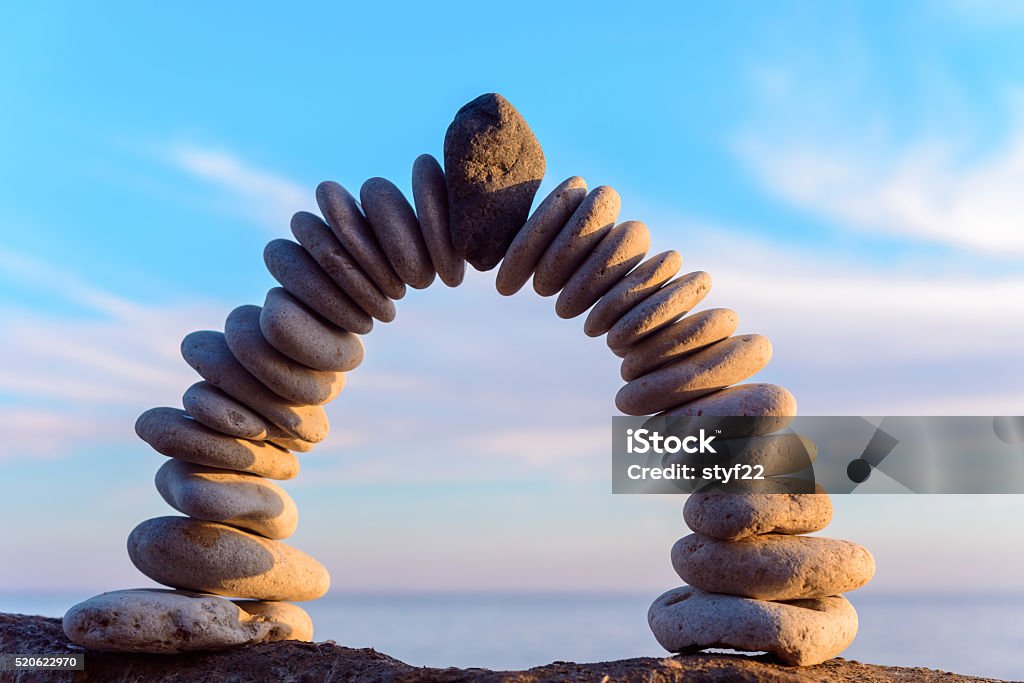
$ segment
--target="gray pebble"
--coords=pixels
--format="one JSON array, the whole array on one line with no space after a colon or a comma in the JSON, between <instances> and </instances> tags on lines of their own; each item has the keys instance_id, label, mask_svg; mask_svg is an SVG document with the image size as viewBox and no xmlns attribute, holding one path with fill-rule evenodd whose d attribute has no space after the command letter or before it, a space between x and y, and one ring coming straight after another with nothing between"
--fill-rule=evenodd
<instances>
[{"instance_id":1,"label":"gray pebble","mask_svg":"<svg viewBox=\"0 0 1024 683\"><path fill-rule=\"evenodd\" d=\"M730 541L738 540L765 533L796 534L811 533L825 528L832 519L833 507L828 494L738 494L712 492L691 494L683 506L683 516L687 525L694 531L710 537Z\"/></svg>"},{"instance_id":2,"label":"gray pebble","mask_svg":"<svg viewBox=\"0 0 1024 683\"><path fill-rule=\"evenodd\" d=\"M242 601L233 602L221 597L192 592L157 589L132 589L104 593L77 604L68 610L63 619L63 629L69 641L93 651L165 654L218 650L243 645L284 640L312 640L312 623L305 611L294 605L276 602Z\"/></svg>"},{"instance_id":3,"label":"gray pebble","mask_svg":"<svg viewBox=\"0 0 1024 683\"><path fill-rule=\"evenodd\" d=\"M341 244L328 226L316 215L306 212L299 212L293 215L291 222L292 233L302 246L333 281L367 314L383 322L391 322L394 318L396 313L394 304L362 270L356 261Z\"/></svg>"},{"instance_id":4,"label":"gray pebble","mask_svg":"<svg viewBox=\"0 0 1024 683\"><path fill-rule=\"evenodd\" d=\"M294 547L225 525L182 517L167 516L146 520L135 527L128 537L128 554L133 564L150 579L169 587L235 597L274 601L304 601L319 598L327 592L331 581L328 572L318 561Z\"/></svg>"},{"instance_id":5,"label":"gray pebble","mask_svg":"<svg viewBox=\"0 0 1024 683\"><path fill-rule=\"evenodd\" d=\"M266 440L272 428L261 416L218 389L212 383L201 381L189 387L183 396L182 403L188 414L206 427L230 436L255 440Z\"/></svg>"},{"instance_id":6,"label":"gray pebble","mask_svg":"<svg viewBox=\"0 0 1024 683\"><path fill-rule=\"evenodd\" d=\"M875 560L865 548L849 541L813 536L765 534L734 541L716 539L694 533L682 538L674 545L671 553L673 566L679 576L688 584L709 592L743 596L760 600L778 601L828 597L857 589L870 581L875 571Z\"/></svg>"},{"instance_id":7,"label":"gray pebble","mask_svg":"<svg viewBox=\"0 0 1024 683\"><path fill-rule=\"evenodd\" d=\"M436 159L428 154L422 154L415 160L412 172L412 189L417 217L433 265L442 281L449 287L456 287L463 281L465 272L465 262L455 251L451 238L447 189L444 172Z\"/></svg>"},{"instance_id":8,"label":"gray pebble","mask_svg":"<svg viewBox=\"0 0 1024 683\"><path fill-rule=\"evenodd\" d=\"M650 245L650 234L646 225L637 221L627 221L610 231L572 275L558 296L555 308L557 316L564 318L572 318L581 314L589 308L627 273L643 259Z\"/></svg>"},{"instance_id":9,"label":"gray pebble","mask_svg":"<svg viewBox=\"0 0 1024 683\"><path fill-rule=\"evenodd\" d=\"M766 336L753 334L733 337L713 344L698 352L631 381L622 387L616 395L616 406L625 413L631 415L649 415L696 399L751 377L767 365L772 355L772 345Z\"/></svg>"},{"instance_id":10,"label":"gray pebble","mask_svg":"<svg viewBox=\"0 0 1024 683\"><path fill-rule=\"evenodd\" d=\"M302 365L281 353L266 341L260 328L261 307L248 305L235 308L227 317L225 325L225 339L233 355L250 373L275 393L290 402L301 405L320 405L328 402L337 396L345 384L344 373L318 370Z\"/></svg>"},{"instance_id":11,"label":"gray pebble","mask_svg":"<svg viewBox=\"0 0 1024 683\"><path fill-rule=\"evenodd\" d=\"M680 277L670 282L641 301L626 313L616 322L608 333L606 340L609 348L625 356L628 348L648 335L669 324L693 308L707 295L711 287L711 279L709 273L698 271Z\"/></svg>"},{"instance_id":12,"label":"gray pebble","mask_svg":"<svg viewBox=\"0 0 1024 683\"><path fill-rule=\"evenodd\" d=\"M630 348L625 356L620 369L620 374L623 380L630 381L667 364L687 356L734 333L738 325L738 316L733 310L721 308L714 308L692 314L667 326Z\"/></svg>"},{"instance_id":13,"label":"gray pebble","mask_svg":"<svg viewBox=\"0 0 1024 683\"><path fill-rule=\"evenodd\" d=\"M334 282L301 246L288 240L276 239L267 244L264 251L264 261L272 276L290 293L326 319L341 328L359 334L365 334L371 331L373 323L369 315L361 308Z\"/></svg>"},{"instance_id":14,"label":"gray pebble","mask_svg":"<svg viewBox=\"0 0 1024 683\"><path fill-rule=\"evenodd\" d=\"M164 455L200 465L256 474L270 478L282 480L294 478L300 472L297 458L288 451L263 441L251 441L228 436L207 428L178 409L162 407L148 410L137 419L135 427L136 434L158 452Z\"/></svg>"},{"instance_id":15,"label":"gray pebble","mask_svg":"<svg viewBox=\"0 0 1024 683\"><path fill-rule=\"evenodd\" d=\"M682 257L677 251L667 251L651 257L627 275L601 298L589 313L584 324L584 331L588 336L595 337L608 332L620 318L632 309L635 305L655 292L679 272L682 264Z\"/></svg>"},{"instance_id":16,"label":"gray pebble","mask_svg":"<svg viewBox=\"0 0 1024 683\"><path fill-rule=\"evenodd\" d=\"M306 366L319 370L339 372L347 372L357 367L363 360L364 348L359 336L340 329L324 321L281 288L274 288L268 291L260 316L260 328L266 340L281 353Z\"/></svg>"},{"instance_id":17,"label":"gray pebble","mask_svg":"<svg viewBox=\"0 0 1024 683\"><path fill-rule=\"evenodd\" d=\"M582 177L573 176L559 184L540 204L514 238L503 259L496 278L496 287L499 293L506 296L516 293L530 278L545 251L564 227L588 193L586 183Z\"/></svg>"},{"instance_id":18,"label":"gray pebble","mask_svg":"<svg viewBox=\"0 0 1024 683\"><path fill-rule=\"evenodd\" d=\"M235 359L227 345L223 333L212 331L197 331L186 336L181 345L181 353L186 362L205 379L215 386L261 415L288 434L308 442L317 443L326 438L329 428L329 422L322 406L291 405L268 389L254 377Z\"/></svg>"},{"instance_id":19,"label":"gray pebble","mask_svg":"<svg viewBox=\"0 0 1024 683\"><path fill-rule=\"evenodd\" d=\"M348 191L338 183L331 181L324 181L316 188L316 199L322 214L341 243L358 264L364 273L371 278L378 288L391 299L398 300L405 295L406 287L400 277L395 273L356 201Z\"/></svg>"},{"instance_id":20,"label":"gray pebble","mask_svg":"<svg viewBox=\"0 0 1024 683\"><path fill-rule=\"evenodd\" d=\"M260 476L201 466L171 458L158 470L155 480L156 488L165 501L177 510L193 518L221 523L248 530L270 539L282 539L293 535L299 520L295 502L280 486Z\"/></svg>"},{"instance_id":21,"label":"gray pebble","mask_svg":"<svg viewBox=\"0 0 1024 683\"><path fill-rule=\"evenodd\" d=\"M599 186L589 193L545 251L537 265L533 280L534 290L542 296L550 296L562 289L576 270L596 247L599 242L613 229L621 206L619 194L611 187Z\"/></svg>"},{"instance_id":22,"label":"gray pebble","mask_svg":"<svg viewBox=\"0 0 1024 683\"><path fill-rule=\"evenodd\" d=\"M384 178L374 177L364 182L360 190L360 200L367 219L391 265L404 282L417 289L424 289L434 281L435 271L415 213L402 193L394 184Z\"/></svg>"},{"instance_id":23,"label":"gray pebble","mask_svg":"<svg viewBox=\"0 0 1024 683\"><path fill-rule=\"evenodd\" d=\"M838 596L781 603L756 600L730 595L712 594L691 586L685 586L668 591L655 600L648 612L649 624L659 644L670 652L687 654L710 648L728 648L752 652L769 652L786 664L794 666L809 666L821 663L838 655L853 641L858 629L858 618L855 610L845 598Z\"/></svg>"}]
</instances>

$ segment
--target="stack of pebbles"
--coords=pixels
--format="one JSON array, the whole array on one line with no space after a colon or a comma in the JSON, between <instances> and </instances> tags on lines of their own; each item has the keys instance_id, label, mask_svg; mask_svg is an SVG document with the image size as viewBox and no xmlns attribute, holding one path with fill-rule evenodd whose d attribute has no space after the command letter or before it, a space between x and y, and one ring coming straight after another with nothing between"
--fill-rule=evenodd
<instances>
[{"instance_id":1,"label":"stack of pebbles","mask_svg":"<svg viewBox=\"0 0 1024 683\"><path fill-rule=\"evenodd\" d=\"M223 332L195 332L184 339L182 355L204 379L185 392L184 409L154 408L139 419L137 433L160 453L171 457L157 475L157 488L170 505L187 516L162 517L141 523L129 537L129 557L145 575L175 590L129 590L103 594L71 608L63 623L69 639L93 649L150 652L181 652L272 640L312 638L309 616L289 602L316 599L328 589L328 573L315 559L281 542L296 528L295 506L286 493L269 479L290 479L299 473L294 451L307 451L328 434L323 406L341 391L345 373L360 364L363 352L359 336L395 317L394 302L410 287L427 288L437 276L450 287L462 283L465 261L482 272L500 265L495 285L502 295L512 295L530 280L541 296L557 296L555 312L565 319L588 313L583 330L591 337L606 335L610 349L623 358L622 375L628 382L616 398L619 408L629 414L791 415L796 410L788 391L768 384L731 385L759 372L770 356L770 343L758 335L731 336L738 325L734 312L719 308L687 315L710 290L710 277L703 271L677 276L683 260L674 250L645 259L651 236L643 222L618 222L620 196L607 185L590 190L579 176L565 180L529 212L547 166L540 145L522 116L502 96L488 93L460 108L444 139L444 170L431 156L420 156L413 166L414 209L393 184L377 177L362 185L359 203L338 183L322 182L315 195L323 218L301 211L291 221L296 242L274 239L265 250L266 265L281 287L269 291L263 307L243 306L230 313ZM744 526L724 543L713 524L696 527L703 535L680 546L679 556L719 552L717 561L677 563L695 583L725 596L686 587L688 598L661 598L652 609L652 627L671 651L724 645L751 649L742 635L766 622L754 610L723 615L709 600L739 601L817 613L817 596L791 595L762 577L765 571L789 576L791 559L834 550L811 539L763 534L810 532L807 523L785 526L770 520L798 520L827 504L792 499L750 500L756 524ZM802 592L846 590L850 585L813 581L812 559L795 575L785 586L800 584ZM693 613L679 611L686 603L713 605L696 611L727 628L714 631L693 626ZM811 599L792 603L757 601L736 597L747 584L741 568L750 566L759 600ZM743 498L711 499L701 504L716 518L723 505L742 505ZM786 659L793 647L756 643Z\"/></svg>"}]
</instances>

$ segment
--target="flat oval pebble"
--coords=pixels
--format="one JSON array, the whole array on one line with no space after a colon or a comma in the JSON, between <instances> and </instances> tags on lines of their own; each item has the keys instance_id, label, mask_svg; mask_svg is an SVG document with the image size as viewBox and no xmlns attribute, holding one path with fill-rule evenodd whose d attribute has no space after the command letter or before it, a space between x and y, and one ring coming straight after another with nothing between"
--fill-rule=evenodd
<instances>
[{"instance_id":1,"label":"flat oval pebble","mask_svg":"<svg viewBox=\"0 0 1024 683\"><path fill-rule=\"evenodd\" d=\"M650 233L646 225L638 221L627 221L610 231L572 275L560 293L556 301L555 309L557 316L568 319L578 316L592 306L627 273L643 259L650 245Z\"/></svg>"},{"instance_id":2,"label":"flat oval pebble","mask_svg":"<svg viewBox=\"0 0 1024 683\"><path fill-rule=\"evenodd\" d=\"M777 533L789 535L811 533L825 528L832 519L833 507L828 494L737 494L710 492L689 495L683 508L683 517L690 529L703 535L728 541L732 541L769 533Z\"/></svg>"},{"instance_id":3,"label":"flat oval pebble","mask_svg":"<svg viewBox=\"0 0 1024 683\"><path fill-rule=\"evenodd\" d=\"M735 541L724 541L695 533L681 538L672 548L671 556L674 569L686 583L706 591L773 601L828 597L853 590L869 582L875 571L874 558L865 548L849 541L813 536L766 534Z\"/></svg>"},{"instance_id":4,"label":"flat oval pebble","mask_svg":"<svg viewBox=\"0 0 1024 683\"><path fill-rule=\"evenodd\" d=\"M251 441L228 436L207 428L178 409L161 407L148 410L137 419L135 429L138 436L161 454L197 464L243 472L249 472L273 479L285 480L293 478L299 473L299 463L295 456L288 451L263 441Z\"/></svg>"},{"instance_id":5,"label":"flat oval pebble","mask_svg":"<svg viewBox=\"0 0 1024 683\"><path fill-rule=\"evenodd\" d=\"M345 383L345 374L338 372L316 370L296 362L273 347L264 337L260 327L261 307L247 305L235 308L227 317L225 325L225 339L233 355L250 373L275 393L290 402L303 405L317 405L327 403L339 394Z\"/></svg>"},{"instance_id":6,"label":"flat oval pebble","mask_svg":"<svg viewBox=\"0 0 1024 683\"><path fill-rule=\"evenodd\" d=\"M759 473L767 478L760 480L750 479L745 481L763 483L780 481L780 475L798 473L812 466L817 456L817 445L808 438L792 433L780 433L742 438L729 438L717 433L714 444L716 450L715 454L689 453L683 450L676 453L667 454L662 458L665 465L677 464L699 467L718 465L726 468L741 465L761 468ZM667 435L684 436L678 432L692 433L692 425L686 425L685 429L678 428L669 430ZM808 487L813 487L813 477L809 478ZM742 481L733 478L732 482Z\"/></svg>"},{"instance_id":7,"label":"flat oval pebble","mask_svg":"<svg viewBox=\"0 0 1024 683\"><path fill-rule=\"evenodd\" d=\"M155 480L157 490L169 505L192 518L221 523L251 531L267 538L282 539L291 536L297 527L298 515L294 501L279 485L259 476L197 465L172 458L158 470Z\"/></svg>"},{"instance_id":8,"label":"flat oval pebble","mask_svg":"<svg viewBox=\"0 0 1024 683\"><path fill-rule=\"evenodd\" d=\"M271 540L225 525L182 517L167 516L146 520L134 528L128 539L128 554L133 564L144 574L156 582L175 588L259 600L282 601L304 601L319 598L327 592L330 582L327 570L314 558L282 542Z\"/></svg>"},{"instance_id":9,"label":"flat oval pebble","mask_svg":"<svg viewBox=\"0 0 1024 683\"><path fill-rule=\"evenodd\" d=\"M385 178L373 177L364 182L360 190L360 201L366 217L392 267L405 283L417 289L424 289L434 281L435 273L416 215L399 188Z\"/></svg>"},{"instance_id":10,"label":"flat oval pebble","mask_svg":"<svg viewBox=\"0 0 1024 683\"><path fill-rule=\"evenodd\" d=\"M406 286L390 264L354 197L341 185L332 181L324 181L316 188L316 200L321 211L331 229L347 251L355 260L363 271L385 295L395 300L401 299L405 294Z\"/></svg>"},{"instance_id":11,"label":"flat oval pebble","mask_svg":"<svg viewBox=\"0 0 1024 683\"><path fill-rule=\"evenodd\" d=\"M793 666L811 666L833 658L844 650L853 640L858 630L858 618L853 606L842 596L786 602L767 602L729 595L712 594L691 586L685 586L668 591L657 598L648 611L648 622L657 641L669 652L687 654L710 648L730 648L743 651L771 653L784 663Z\"/></svg>"},{"instance_id":12,"label":"flat oval pebble","mask_svg":"<svg viewBox=\"0 0 1024 683\"><path fill-rule=\"evenodd\" d=\"M582 264L597 245L614 227L621 205L620 195L610 186L599 186L589 193L542 255L534 273L533 284L535 291L542 296L551 296L563 288L577 268Z\"/></svg>"},{"instance_id":13,"label":"flat oval pebble","mask_svg":"<svg viewBox=\"0 0 1024 683\"><path fill-rule=\"evenodd\" d=\"M301 246L288 240L276 239L267 244L264 251L264 261L272 276L291 294L329 321L341 328L359 334L365 334L371 331L373 325L372 318L349 297L323 270Z\"/></svg>"},{"instance_id":14,"label":"flat oval pebble","mask_svg":"<svg viewBox=\"0 0 1024 683\"><path fill-rule=\"evenodd\" d=\"M233 602L221 597L185 591L154 589L133 589L103 593L71 607L63 618L63 631L70 641L94 651L169 654L222 649L243 645L284 640L312 640L312 624L307 614L295 605L249 601Z\"/></svg>"},{"instance_id":15,"label":"flat oval pebble","mask_svg":"<svg viewBox=\"0 0 1024 683\"><path fill-rule=\"evenodd\" d=\"M764 383L750 383L727 388L674 407L660 413L661 417L676 417L701 418L708 429L717 424L727 424L725 438L741 438L773 433L788 426L797 414L798 406L795 397L785 388L777 385ZM723 422L722 417L734 418Z\"/></svg>"},{"instance_id":16,"label":"flat oval pebble","mask_svg":"<svg viewBox=\"0 0 1024 683\"><path fill-rule=\"evenodd\" d=\"M592 337L599 336L609 331L618 320L635 306L660 288L677 274L682 265L682 258L678 251L666 251L649 258L610 289L597 303L590 312L584 323L584 333Z\"/></svg>"},{"instance_id":17,"label":"flat oval pebble","mask_svg":"<svg viewBox=\"0 0 1024 683\"><path fill-rule=\"evenodd\" d=\"M383 322L389 322L395 319L396 312L394 302L379 289L372 279L364 273L355 259L351 256L333 233L330 228L320 217L308 212L299 212L293 215L290 225L292 233L301 245L324 271L365 313Z\"/></svg>"},{"instance_id":18,"label":"flat oval pebble","mask_svg":"<svg viewBox=\"0 0 1024 683\"><path fill-rule=\"evenodd\" d=\"M228 435L246 439L263 440L269 435L271 427L261 416L229 396L207 381L200 381L187 388L182 400L183 406L190 416L205 426Z\"/></svg>"},{"instance_id":19,"label":"flat oval pebble","mask_svg":"<svg viewBox=\"0 0 1024 683\"><path fill-rule=\"evenodd\" d=\"M714 343L728 337L735 332L738 325L738 316L733 310L722 308L713 308L687 316L667 326L630 348L624 358L619 372L623 380L630 381Z\"/></svg>"},{"instance_id":20,"label":"flat oval pebble","mask_svg":"<svg viewBox=\"0 0 1024 683\"><path fill-rule=\"evenodd\" d=\"M496 290L506 297L520 290L533 274L543 254L566 224L587 195L587 186L585 180L578 176L573 176L559 184L541 203L516 235L504 256L496 278Z\"/></svg>"},{"instance_id":21,"label":"flat oval pebble","mask_svg":"<svg viewBox=\"0 0 1024 683\"><path fill-rule=\"evenodd\" d=\"M723 438L719 441L723 455L727 457L727 461L721 464L728 466L736 463L762 467L764 475L771 477L799 472L813 465L817 457L818 451L816 444L808 438L794 433L779 433L741 438Z\"/></svg>"},{"instance_id":22,"label":"flat oval pebble","mask_svg":"<svg viewBox=\"0 0 1024 683\"><path fill-rule=\"evenodd\" d=\"M670 282L641 301L621 317L609 330L606 340L608 347L621 355L625 355L629 347L683 315L700 303L711 289L711 276L702 270L681 276Z\"/></svg>"},{"instance_id":23,"label":"flat oval pebble","mask_svg":"<svg viewBox=\"0 0 1024 683\"><path fill-rule=\"evenodd\" d=\"M317 443L327 437L330 422L321 406L299 406L290 404L267 388L244 368L232 354L222 333L213 331L197 331L186 336L181 345L181 353L186 362L205 379L218 388L264 417L285 432L308 442Z\"/></svg>"},{"instance_id":24,"label":"flat oval pebble","mask_svg":"<svg viewBox=\"0 0 1024 683\"><path fill-rule=\"evenodd\" d=\"M279 352L305 366L323 371L346 372L358 367L364 358L364 348L360 337L352 333L339 329L320 318L280 287L268 291L259 319L259 325L265 339Z\"/></svg>"},{"instance_id":25,"label":"flat oval pebble","mask_svg":"<svg viewBox=\"0 0 1024 683\"><path fill-rule=\"evenodd\" d=\"M465 272L465 262L456 252L452 243L450 228L450 216L444 172L439 163L432 155L422 154L415 160L412 171L412 189L416 214L433 266L441 280L449 287L456 287L463 281Z\"/></svg>"},{"instance_id":26,"label":"flat oval pebble","mask_svg":"<svg viewBox=\"0 0 1024 683\"><path fill-rule=\"evenodd\" d=\"M666 366L629 382L618 391L615 401L618 409L629 415L648 415L704 396L754 375L767 365L772 355L772 346L767 337L755 334L734 337L718 342L695 354Z\"/></svg>"}]
</instances>

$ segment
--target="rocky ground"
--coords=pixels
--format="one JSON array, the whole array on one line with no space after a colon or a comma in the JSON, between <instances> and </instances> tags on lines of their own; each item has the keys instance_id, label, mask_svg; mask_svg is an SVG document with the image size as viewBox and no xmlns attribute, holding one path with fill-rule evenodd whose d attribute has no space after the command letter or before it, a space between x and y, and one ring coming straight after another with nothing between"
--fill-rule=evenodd
<instances>
[{"instance_id":1,"label":"rocky ground","mask_svg":"<svg viewBox=\"0 0 1024 683\"><path fill-rule=\"evenodd\" d=\"M290 681L378 681L382 682L471 681L530 683L541 681L571 681L659 683L681 681L763 681L774 683L821 681L863 682L888 681L940 681L948 683L989 680L921 668L889 667L872 665L836 658L817 666L793 669L756 657L701 654L660 659L646 658L587 664L558 662L525 671L500 672L481 669L435 669L414 667L371 649L351 649L330 642L304 643L291 641L248 646L216 653L180 655L135 655L87 653L85 672L48 673L0 671L0 683L28 681L163 681L167 682ZM0 613L0 653L51 654L82 652L65 638L58 619Z\"/></svg>"}]
</instances>

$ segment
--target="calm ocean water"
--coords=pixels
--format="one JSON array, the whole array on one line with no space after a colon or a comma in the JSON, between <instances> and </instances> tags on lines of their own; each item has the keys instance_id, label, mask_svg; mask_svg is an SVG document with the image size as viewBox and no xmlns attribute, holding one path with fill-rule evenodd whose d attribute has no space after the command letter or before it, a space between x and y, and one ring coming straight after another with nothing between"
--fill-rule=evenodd
<instances>
[{"instance_id":1,"label":"calm ocean water","mask_svg":"<svg viewBox=\"0 0 1024 683\"><path fill-rule=\"evenodd\" d=\"M318 641L330 639L351 647L371 647L414 665L521 669L558 660L597 661L663 654L646 626L646 609L655 596L644 594L390 594L334 594L305 606L315 621ZM851 596L860 616L860 632L854 644L842 656L876 664L919 666L1010 680L1024 680L1024 596L855 594ZM83 596L0 595L0 611L59 616L68 606Z\"/></svg>"}]
</instances>

